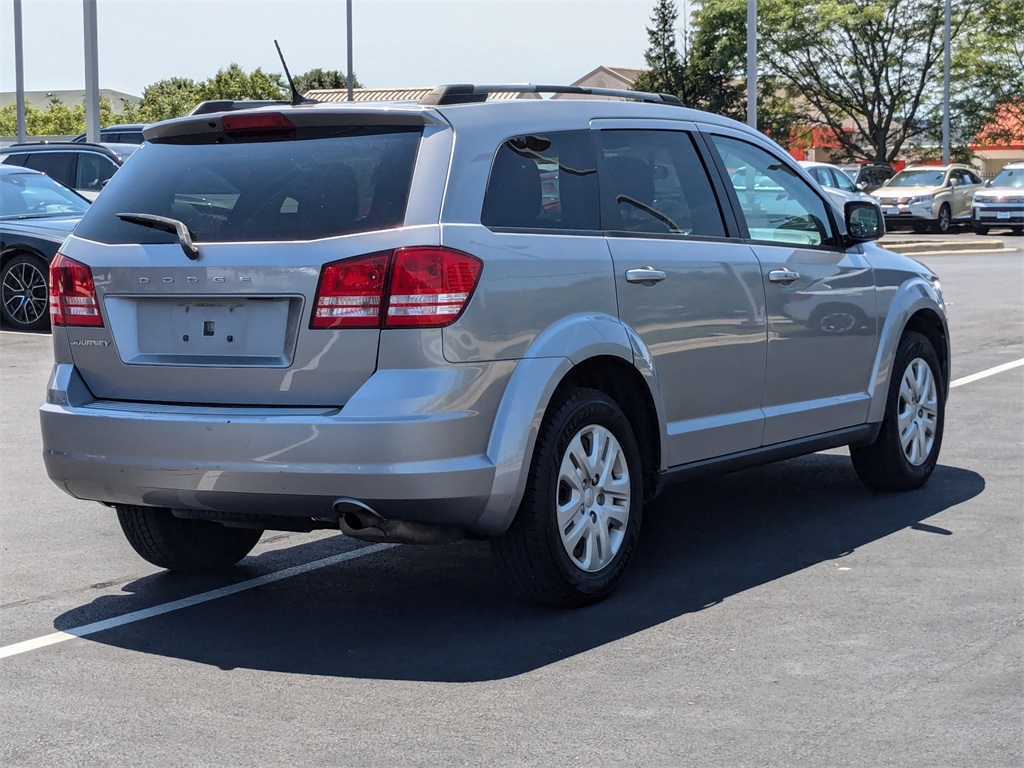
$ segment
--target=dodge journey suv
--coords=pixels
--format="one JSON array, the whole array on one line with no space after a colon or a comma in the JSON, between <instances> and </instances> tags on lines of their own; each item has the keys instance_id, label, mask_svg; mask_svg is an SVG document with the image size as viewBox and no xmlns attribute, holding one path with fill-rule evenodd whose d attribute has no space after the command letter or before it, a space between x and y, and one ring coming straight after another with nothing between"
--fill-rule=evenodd
<instances>
[{"instance_id":1,"label":"dodge journey suv","mask_svg":"<svg viewBox=\"0 0 1024 768\"><path fill-rule=\"evenodd\" d=\"M685 108L670 96L567 87L443 86L417 104L287 105L186 117L146 127L146 142L95 202L52 265L50 302L55 360L41 419L47 474L68 494L112 507L129 542L151 564L182 571L226 567L245 557L265 530L334 529L365 540L434 543L486 537L511 585L526 598L554 605L582 605L611 592L636 550L645 505L668 480L759 464L848 444L857 474L871 488L906 491L926 483L939 457L950 365L949 338L939 281L926 267L872 243L884 230L876 203L851 201L840 210L776 143L732 120ZM486 100L488 93L519 90L614 95L633 100Z\"/></svg>"}]
</instances>

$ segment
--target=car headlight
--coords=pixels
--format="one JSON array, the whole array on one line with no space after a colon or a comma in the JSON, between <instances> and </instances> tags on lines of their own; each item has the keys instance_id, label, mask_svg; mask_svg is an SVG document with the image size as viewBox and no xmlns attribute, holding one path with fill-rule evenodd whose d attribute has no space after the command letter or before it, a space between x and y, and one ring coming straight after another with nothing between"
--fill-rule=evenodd
<instances>
[{"instance_id":1,"label":"car headlight","mask_svg":"<svg viewBox=\"0 0 1024 768\"><path fill-rule=\"evenodd\" d=\"M909 200L909 204L914 205L912 204L930 203L934 202L934 195L922 195L920 196L913 197Z\"/></svg>"}]
</instances>

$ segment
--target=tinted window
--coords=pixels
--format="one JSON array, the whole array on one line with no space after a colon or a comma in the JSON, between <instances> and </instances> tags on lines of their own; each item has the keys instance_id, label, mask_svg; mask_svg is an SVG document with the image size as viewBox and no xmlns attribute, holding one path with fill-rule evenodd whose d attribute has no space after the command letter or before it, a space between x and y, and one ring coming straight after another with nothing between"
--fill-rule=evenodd
<instances>
[{"instance_id":1,"label":"tinted window","mask_svg":"<svg viewBox=\"0 0 1024 768\"><path fill-rule=\"evenodd\" d=\"M75 154L67 152L32 152L27 155L24 165L29 168L40 171L57 180L70 186L74 185L72 170Z\"/></svg>"},{"instance_id":2,"label":"tinted window","mask_svg":"<svg viewBox=\"0 0 1024 768\"><path fill-rule=\"evenodd\" d=\"M611 130L599 132L602 163L600 180L604 229L611 231L698 236L725 237L725 229L720 209L706 170L688 133L680 131L632 130Z\"/></svg>"},{"instance_id":3,"label":"tinted window","mask_svg":"<svg viewBox=\"0 0 1024 768\"><path fill-rule=\"evenodd\" d=\"M735 190L752 239L761 241L790 243L811 246L834 246L836 242L824 201L815 192L787 163L763 150L746 142L714 135L712 139L726 168Z\"/></svg>"},{"instance_id":4,"label":"tinted window","mask_svg":"<svg viewBox=\"0 0 1024 768\"><path fill-rule=\"evenodd\" d=\"M75 182L72 186L77 189L98 190L102 189L104 183L111 178L117 169L117 165L107 157L93 153L83 153L79 155Z\"/></svg>"},{"instance_id":5,"label":"tinted window","mask_svg":"<svg viewBox=\"0 0 1024 768\"><path fill-rule=\"evenodd\" d=\"M76 231L81 237L107 243L152 243L175 242L168 234L118 220L116 214L124 212L157 214L183 221L197 242L310 240L402 225L420 133L420 129L344 128L344 136L216 144L185 144L151 143L143 146L109 183Z\"/></svg>"},{"instance_id":6,"label":"tinted window","mask_svg":"<svg viewBox=\"0 0 1024 768\"><path fill-rule=\"evenodd\" d=\"M19 154L12 154L0 157L0 161L4 164L18 166L23 166L27 156L24 154L17 153Z\"/></svg>"},{"instance_id":7,"label":"tinted window","mask_svg":"<svg viewBox=\"0 0 1024 768\"><path fill-rule=\"evenodd\" d=\"M488 228L549 229L579 231L595 231L599 229L598 193L593 144L589 130L514 137L504 142L495 155L482 208L481 221Z\"/></svg>"}]
</instances>

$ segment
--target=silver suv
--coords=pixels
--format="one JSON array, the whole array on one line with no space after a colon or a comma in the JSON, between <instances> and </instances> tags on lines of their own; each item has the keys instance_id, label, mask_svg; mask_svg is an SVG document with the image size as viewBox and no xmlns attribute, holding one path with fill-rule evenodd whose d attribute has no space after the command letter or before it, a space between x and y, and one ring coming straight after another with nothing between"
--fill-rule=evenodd
<instances>
[{"instance_id":1,"label":"silver suv","mask_svg":"<svg viewBox=\"0 0 1024 768\"><path fill-rule=\"evenodd\" d=\"M249 552L264 530L338 529L359 539L420 543L486 536L514 588L530 599L557 605L584 605L610 593L636 549L644 506L668 480L760 464L848 444L857 474L872 488L909 491L927 482L939 456L950 367L949 337L938 279L925 266L874 245L883 227L875 204L851 201L840 211L778 145L737 122L679 106L670 96L576 88L447 86L418 103L288 106L183 118L147 127L146 142L92 206L53 264L51 302L55 364L40 417L48 476L71 495L113 506L129 543L149 562L173 570L209 569L234 564ZM625 96L635 101L523 99L484 101L496 89ZM852 317L838 332L822 315Z\"/></svg>"}]
</instances>

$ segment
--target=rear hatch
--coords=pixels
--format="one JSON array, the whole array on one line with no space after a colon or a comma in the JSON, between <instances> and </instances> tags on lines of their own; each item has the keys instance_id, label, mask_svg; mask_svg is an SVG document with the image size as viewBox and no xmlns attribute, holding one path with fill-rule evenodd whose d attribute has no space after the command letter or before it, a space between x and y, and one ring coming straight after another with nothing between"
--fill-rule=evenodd
<instances>
[{"instance_id":1,"label":"rear hatch","mask_svg":"<svg viewBox=\"0 0 1024 768\"><path fill-rule=\"evenodd\" d=\"M392 248L437 244L437 226L416 228L414 243L402 229L422 137L433 120L426 114L347 113L296 110L209 115L161 124L147 131L148 140L103 191L64 248L51 299L68 305L66 329L73 361L92 393L101 399L190 404L231 405L342 406L375 370L380 332L373 295ZM100 313L96 321L75 322L75 302L89 306L94 299L70 296L90 279Z\"/></svg>"}]
</instances>

